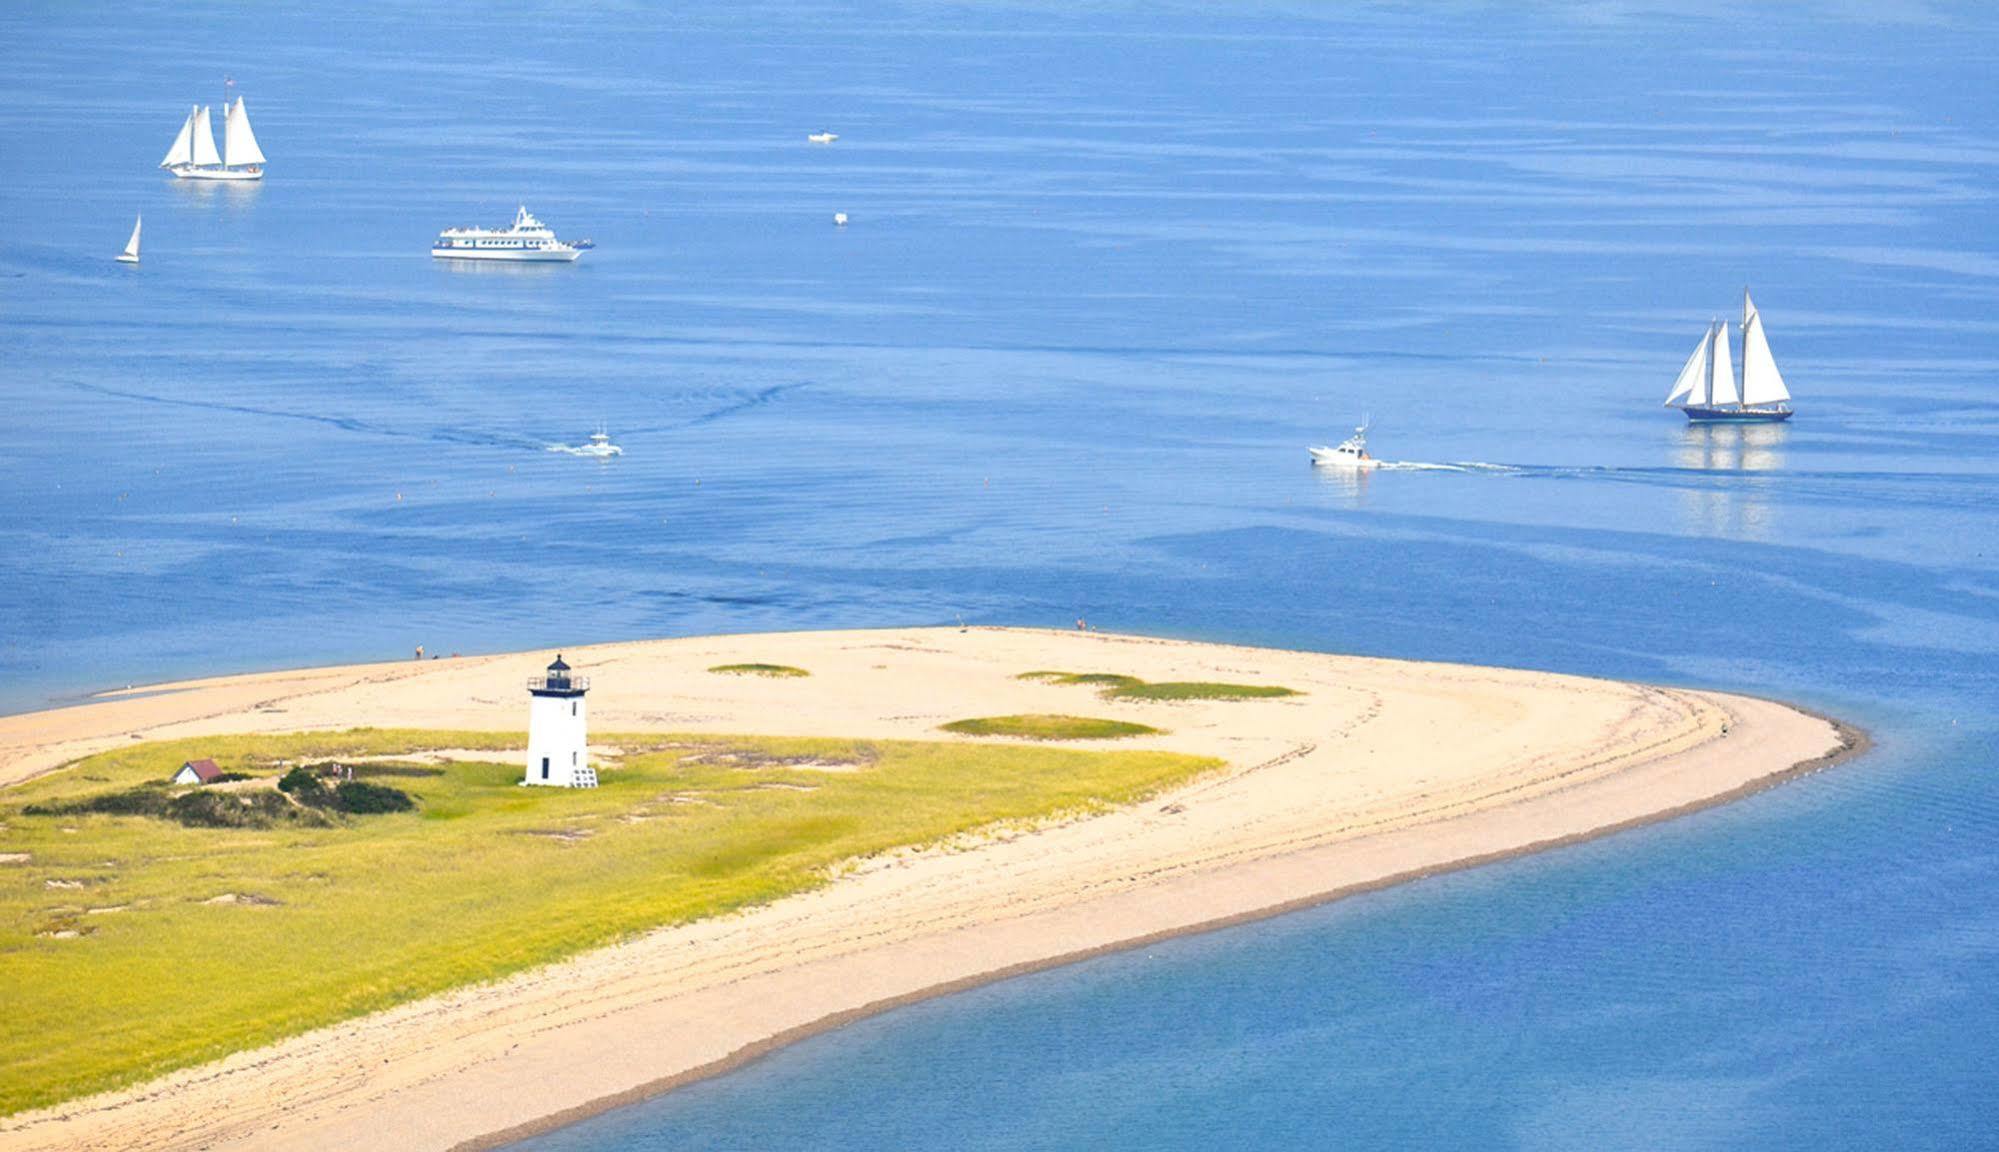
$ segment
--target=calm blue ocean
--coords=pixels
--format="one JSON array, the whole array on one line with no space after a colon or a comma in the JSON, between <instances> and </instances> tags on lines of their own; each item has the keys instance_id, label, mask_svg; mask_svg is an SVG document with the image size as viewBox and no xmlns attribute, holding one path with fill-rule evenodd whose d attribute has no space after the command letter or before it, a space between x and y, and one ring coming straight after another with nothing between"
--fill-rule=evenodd
<instances>
[{"instance_id":1,"label":"calm blue ocean","mask_svg":"<svg viewBox=\"0 0 1999 1152\"><path fill-rule=\"evenodd\" d=\"M0 21L0 710L186 675L703 632L968 621L1097 627L1292 647L1527 666L1766 693L1836 712L1873 730L1874 755L1728 808L1587 845L924 1003L800 1044L738 1073L529 1142L536 1152L756 1148L1958 1148L1999 1145L1999 124L1999 16L1970 5L1748 9L1650 2L1409 10L1350 6L708 6L686 11L362 2L314 12L264 6L7 4ZM1736 316L1749 282L1801 412L1788 428L1692 429L1657 404L1710 318ZM233 76L272 164L256 188L178 184L155 168L191 102L218 103ZM426 255L444 225L506 222L518 203L599 246L574 267L458 268ZM1481 468L1387 471L1347 484L1313 473L1304 453L1367 415L1379 457ZM627 453L604 463L557 453L603 423ZM111 262L143 211L143 264Z\"/></svg>"}]
</instances>

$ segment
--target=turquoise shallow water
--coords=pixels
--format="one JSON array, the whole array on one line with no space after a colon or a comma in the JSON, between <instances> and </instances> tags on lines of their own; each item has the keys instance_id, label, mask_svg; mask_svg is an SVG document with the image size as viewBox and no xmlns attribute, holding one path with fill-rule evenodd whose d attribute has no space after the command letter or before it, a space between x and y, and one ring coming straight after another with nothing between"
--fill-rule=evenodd
<instances>
[{"instance_id":1,"label":"turquoise shallow water","mask_svg":"<svg viewBox=\"0 0 1999 1152\"><path fill-rule=\"evenodd\" d=\"M950 622L1056 623L1404 657L1467 660L1731 688L1800 700L1868 725L1881 745L1868 760L1672 825L924 1004L798 1045L746 1071L531 1142L533 1149L1438 1145L1607 1148L1985 1146L1997 1096L1999 567L1993 554L1999 449L1994 19L1975 9L1760 13L1753 36L1700 6L1587 6L1433 15L1374 9L735 8L713 14L360 5L329 15L242 8L14 6L0 12L11 60L0 74L0 499L0 708L27 709L108 686L229 670L723 630ZM1802 413L1786 428L1691 430L1655 405L1710 317L1731 315L1749 280ZM273 164L262 188L189 188L152 169L191 100L215 100L233 74ZM437 228L508 219L517 202L600 246L575 267L465 270L426 257ZM1312 473L1303 453L1371 411L1381 457L1478 468L1393 471L1346 483ZM627 451L605 465L547 451L603 422ZM144 264L112 264L137 211L147 216Z\"/></svg>"}]
</instances>

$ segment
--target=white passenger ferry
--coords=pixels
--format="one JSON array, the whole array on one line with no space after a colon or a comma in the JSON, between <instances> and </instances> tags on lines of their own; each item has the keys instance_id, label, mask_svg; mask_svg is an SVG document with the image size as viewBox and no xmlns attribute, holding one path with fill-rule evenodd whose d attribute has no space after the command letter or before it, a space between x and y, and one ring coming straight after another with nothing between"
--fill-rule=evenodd
<instances>
[{"instance_id":1,"label":"white passenger ferry","mask_svg":"<svg viewBox=\"0 0 1999 1152\"><path fill-rule=\"evenodd\" d=\"M557 239L552 231L522 205L509 229L453 228L442 231L431 249L435 258L543 262L567 262L576 260L589 241L567 243Z\"/></svg>"}]
</instances>

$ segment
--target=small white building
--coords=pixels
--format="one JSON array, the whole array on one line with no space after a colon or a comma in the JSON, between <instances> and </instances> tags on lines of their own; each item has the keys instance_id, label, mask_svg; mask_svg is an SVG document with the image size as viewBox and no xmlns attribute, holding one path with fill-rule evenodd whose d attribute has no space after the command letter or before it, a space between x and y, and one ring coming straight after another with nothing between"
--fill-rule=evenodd
<instances>
[{"instance_id":1,"label":"small white building","mask_svg":"<svg viewBox=\"0 0 1999 1152\"><path fill-rule=\"evenodd\" d=\"M547 669L547 676L529 680L530 706L529 738L524 785L593 788L599 785L596 774L588 759L586 694L590 685L587 678L572 676L570 668L559 655Z\"/></svg>"},{"instance_id":2,"label":"small white building","mask_svg":"<svg viewBox=\"0 0 1999 1152\"><path fill-rule=\"evenodd\" d=\"M211 757L184 762L172 781L175 785L206 785L222 775L222 771Z\"/></svg>"}]
</instances>

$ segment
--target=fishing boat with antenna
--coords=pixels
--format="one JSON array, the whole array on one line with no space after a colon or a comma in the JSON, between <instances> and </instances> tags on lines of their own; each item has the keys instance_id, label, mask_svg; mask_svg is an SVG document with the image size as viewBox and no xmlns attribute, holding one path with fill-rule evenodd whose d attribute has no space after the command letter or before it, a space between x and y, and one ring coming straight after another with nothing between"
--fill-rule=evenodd
<instances>
[{"instance_id":1,"label":"fishing boat with antenna","mask_svg":"<svg viewBox=\"0 0 1999 1152\"><path fill-rule=\"evenodd\" d=\"M1351 471L1368 471L1378 467L1379 462L1368 453L1366 439L1371 420L1364 418L1363 423L1356 427L1353 435L1333 447L1319 446L1308 449L1314 464Z\"/></svg>"},{"instance_id":2,"label":"fishing boat with antenna","mask_svg":"<svg viewBox=\"0 0 1999 1152\"><path fill-rule=\"evenodd\" d=\"M214 141L210 106L194 105L159 167L169 169L177 179L209 181L257 181L263 178L266 159L254 135L243 98L238 96L232 105L225 97L225 119L222 151L218 153Z\"/></svg>"},{"instance_id":3,"label":"fishing boat with antenna","mask_svg":"<svg viewBox=\"0 0 1999 1152\"><path fill-rule=\"evenodd\" d=\"M1739 383L1731 357L1731 340L1727 320L1714 322L1684 366L1664 404L1682 410L1690 421L1702 423L1770 423L1788 420L1793 414L1790 394L1770 350L1759 313L1745 287L1743 298L1741 373Z\"/></svg>"}]
</instances>

